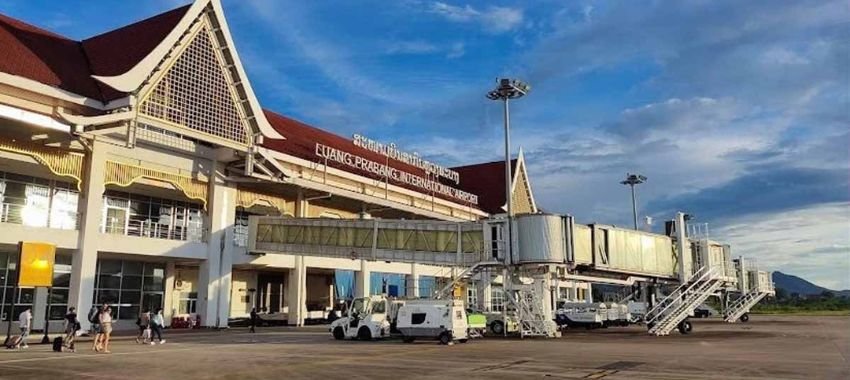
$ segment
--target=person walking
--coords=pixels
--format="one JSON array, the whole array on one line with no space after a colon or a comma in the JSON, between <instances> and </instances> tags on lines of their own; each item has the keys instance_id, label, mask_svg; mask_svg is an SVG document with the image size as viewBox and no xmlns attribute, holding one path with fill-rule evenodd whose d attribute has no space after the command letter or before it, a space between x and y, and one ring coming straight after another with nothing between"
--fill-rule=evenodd
<instances>
[{"instance_id":1,"label":"person walking","mask_svg":"<svg viewBox=\"0 0 850 380\"><path fill-rule=\"evenodd\" d=\"M77 317L76 310L74 307L70 307L67 314L65 316L65 333L64 344L71 352L75 352L75 340L77 331L80 329L80 324Z\"/></svg>"},{"instance_id":2,"label":"person walking","mask_svg":"<svg viewBox=\"0 0 850 380\"><path fill-rule=\"evenodd\" d=\"M32 317L31 308L26 308L19 316L19 325L21 332L19 347L24 349L28 348L28 339L31 327Z\"/></svg>"},{"instance_id":3,"label":"person walking","mask_svg":"<svg viewBox=\"0 0 850 380\"><path fill-rule=\"evenodd\" d=\"M150 328L151 322L151 314L149 309L145 309L142 313L137 320L137 324L139 328L139 333L136 339L136 343L147 344L149 343L154 344L151 340L151 332Z\"/></svg>"},{"instance_id":4,"label":"person walking","mask_svg":"<svg viewBox=\"0 0 850 380\"><path fill-rule=\"evenodd\" d=\"M167 342L162 337L162 330L164 327L164 322L163 311L160 307L152 317L151 324L152 335L151 333L150 345L154 345L153 336L154 334L157 337L159 344L163 344Z\"/></svg>"},{"instance_id":5,"label":"person walking","mask_svg":"<svg viewBox=\"0 0 850 380\"><path fill-rule=\"evenodd\" d=\"M112 311L111 307L106 306L99 316L100 327L102 334L102 342L100 352L111 353L109 350L109 346L111 335L113 329L112 325L113 321L111 313Z\"/></svg>"},{"instance_id":6,"label":"person walking","mask_svg":"<svg viewBox=\"0 0 850 380\"><path fill-rule=\"evenodd\" d=\"M88 320L91 325L91 331L94 335L92 350L96 352L100 350L103 336L100 321L100 316L103 310L107 306L105 303L102 308L97 306L98 305L93 305L88 315Z\"/></svg>"},{"instance_id":7,"label":"person walking","mask_svg":"<svg viewBox=\"0 0 850 380\"><path fill-rule=\"evenodd\" d=\"M252 308L250 315L249 327L249 332L254 333L255 333L255 328L257 325L259 321L259 316L257 312L256 313L256 308Z\"/></svg>"}]
</instances>

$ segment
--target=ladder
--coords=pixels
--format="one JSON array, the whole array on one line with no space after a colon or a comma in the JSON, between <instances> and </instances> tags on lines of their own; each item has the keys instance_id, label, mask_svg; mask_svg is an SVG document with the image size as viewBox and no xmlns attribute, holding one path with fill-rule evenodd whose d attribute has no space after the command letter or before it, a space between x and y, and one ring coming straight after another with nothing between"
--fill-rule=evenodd
<instances>
[{"instance_id":1,"label":"ladder","mask_svg":"<svg viewBox=\"0 0 850 380\"><path fill-rule=\"evenodd\" d=\"M515 293L510 291L506 292L508 299L514 308L508 309L510 314L514 314L519 324L520 335L522 338L534 336L552 338L559 337L560 335L557 325L545 311L544 305L544 301L538 292L534 290L534 285L514 285L512 289Z\"/></svg>"},{"instance_id":2,"label":"ladder","mask_svg":"<svg viewBox=\"0 0 850 380\"><path fill-rule=\"evenodd\" d=\"M435 299L442 299L450 296L456 286L469 282L474 276L483 271L490 268L504 266L503 263L495 261L482 261L468 268L437 292L434 296Z\"/></svg>"},{"instance_id":3,"label":"ladder","mask_svg":"<svg viewBox=\"0 0 850 380\"><path fill-rule=\"evenodd\" d=\"M667 335L671 332L695 310L698 306L704 302L720 288L723 282L720 278L720 268L716 266L703 266L695 273L690 282L683 283L670 294L655 305L645 316L646 323L649 328L649 333L658 336Z\"/></svg>"},{"instance_id":4,"label":"ladder","mask_svg":"<svg viewBox=\"0 0 850 380\"><path fill-rule=\"evenodd\" d=\"M756 286L747 293L735 300L731 306L726 310L724 320L729 323L736 323L742 315L746 313L769 293L763 292Z\"/></svg>"}]
</instances>

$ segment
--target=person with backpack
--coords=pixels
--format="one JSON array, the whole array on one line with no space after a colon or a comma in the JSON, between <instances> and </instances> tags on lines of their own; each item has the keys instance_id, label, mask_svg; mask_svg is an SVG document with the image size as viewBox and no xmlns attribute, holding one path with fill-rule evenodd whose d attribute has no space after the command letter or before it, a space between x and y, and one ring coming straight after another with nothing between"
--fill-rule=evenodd
<instances>
[{"instance_id":1,"label":"person with backpack","mask_svg":"<svg viewBox=\"0 0 850 380\"><path fill-rule=\"evenodd\" d=\"M153 345L153 335L155 334L160 344L164 344L166 341L162 337L162 330L164 326L163 310L160 307L156 312L151 319L151 329L150 344Z\"/></svg>"},{"instance_id":2,"label":"person with backpack","mask_svg":"<svg viewBox=\"0 0 850 380\"><path fill-rule=\"evenodd\" d=\"M103 335L102 334L100 322L100 315L103 309L94 304L88 314L88 320L91 325L91 331L94 335L92 350L96 352L100 350L100 347Z\"/></svg>"},{"instance_id":3,"label":"person with backpack","mask_svg":"<svg viewBox=\"0 0 850 380\"><path fill-rule=\"evenodd\" d=\"M139 333L136 339L136 344L154 344L151 340L151 331L150 327L151 323L151 314L149 309L145 309L139 317L136 322L136 323L139 328Z\"/></svg>"},{"instance_id":4,"label":"person with backpack","mask_svg":"<svg viewBox=\"0 0 850 380\"><path fill-rule=\"evenodd\" d=\"M80 324L77 318L76 310L74 307L70 307L67 314L65 316L65 331L64 346L70 350L71 352L75 352L75 340L77 332L80 330Z\"/></svg>"}]
</instances>

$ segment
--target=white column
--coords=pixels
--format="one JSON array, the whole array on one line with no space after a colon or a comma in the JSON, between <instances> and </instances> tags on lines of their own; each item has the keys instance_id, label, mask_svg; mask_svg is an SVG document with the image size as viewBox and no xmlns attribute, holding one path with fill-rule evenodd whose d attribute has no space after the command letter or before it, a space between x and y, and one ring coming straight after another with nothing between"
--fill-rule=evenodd
<instances>
[{"instance_id":1,"label":"white column","mask_svg":"<svg viewBox=\"0 0 850 380\"><path fill-rule=\"evenodd\" d=\"M165 326L169 326L172 318L175 312L174 307L174 290L176 270L175 269L175 261L167 261L165 269L165 289L163 303L163 317Z\"/></svg>"},{"instance_id":2,"label":"white column","mask_svg":"<svg viewBox=\"0 0 850 380\"><path fill-rule=\"evenodd\" d=\"M288 314L287 318L288 324L298 326L303 326L306 313L306 267L303 256L295 256L295 267L289 270L287 278L287 290L286 301L288 305Z\"/></svg>"},{"instance_id":3,"label":"white column","mask_svg":"<svg viewBox=\"0 0 850 380\"><path fill-rule=\"evenodd\" d=\"M371 272L368 266L368 262L365 260L361 260L361 269L355 273L355 297L365 297L369 295L370 289L370 282Z\"/></svg>"},{"instance_id":4,"label":"white column","mask_svg":"<svg viewBox=\"0 0 850 380\"><path fill-rule=\"evenodd\" d=\"M100 230L100 224L103 205L103 194L105 190L104 179L104 172L107 154L107 145L94 140L91 145L92 150L88 154L85 168L84 181L78 205L78 211L81 216L77 251L73 253L68 305L76 307L81 325L84 330L90 329L89 323L86 317L92 306Z\"/></svg>"},{"instance_id":5,"label":"white column","mask_svg":"<svg viewBox=\"0 0 850 380\"><path fill-rule=\"evenodd\" d=\"M479 279L476 283L477 308L482 311L489 310L492 305L491 293L492 287L492 278L489 272L485 272L479 275Z\"/></svg>"},{"instance_id":6,"label":"white column","mask_svg":"<svg viewBox=\"0 0 850 380\"><path fill-rule=\"evenodd\" d=\"M406 287L406 295L409 297L419 298L421 296L419 283L420 277L418 273L418 264L413 263L411 266L410 274L406 275L405 281L407 286Z\"/></svg>"},{"instance_id":7,"label":"white column","mask_svg":"<svg viewBox=\"0 0 850 380\"><path fill-rule=\"evenodd\" d=\"M209 217L208 251L207 259L202 262L199 269L198 298L198 311L201 316L202 325L208 327L227 327L230 305L230 292L232 271L233 239L233 224L235 219L236 197L236 189L227 185L222 179L224 169L223 165L215 163L214 167L218 170L211 174L210 179L207 209Z\"/></svg>"}]
</instances>

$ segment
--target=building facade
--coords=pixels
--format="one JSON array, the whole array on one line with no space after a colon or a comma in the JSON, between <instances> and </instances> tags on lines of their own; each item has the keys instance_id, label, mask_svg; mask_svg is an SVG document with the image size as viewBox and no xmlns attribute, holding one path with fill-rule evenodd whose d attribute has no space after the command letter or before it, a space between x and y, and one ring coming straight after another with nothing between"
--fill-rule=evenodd
<instances>
[{"instance_id":1,"label":"building facade","mask_svg":"<svg viewBox=\"0 0 850 380\"><path fill-rule=\"evenodd\" d=\"M47 319L58 321L72 305L83 313L96 304L112 304L118 328L131 328L141 310L162 308L167 318L191 318L208 327L226 327L229 319L247 316L253 307L284 316L289 323L298 325L329 310L338 298L378 293L389 288L401 296L429 296L442 279L456 274L457 268L387 262L309 257L292 254L256 256L246 250L247 222L250 215L279 215L297 218L340 218L431 219L453 221L475 220L505 213L504 164L500 162L445 168L388 146L357 136L350 140L263 108L254 94L232 40L219 0L198 0L189 5L78 42L0 14L0 45L6 53L0 56L0 266L3 321L32 306L37 327ZM46 241L58 246L53 288L13 289L18 241ZM515 213L537 212L522 153L513 163ZM486 295L470 288L469 297L500 299L497 288L486 287Z\"/></svg>"}]
</instances>

